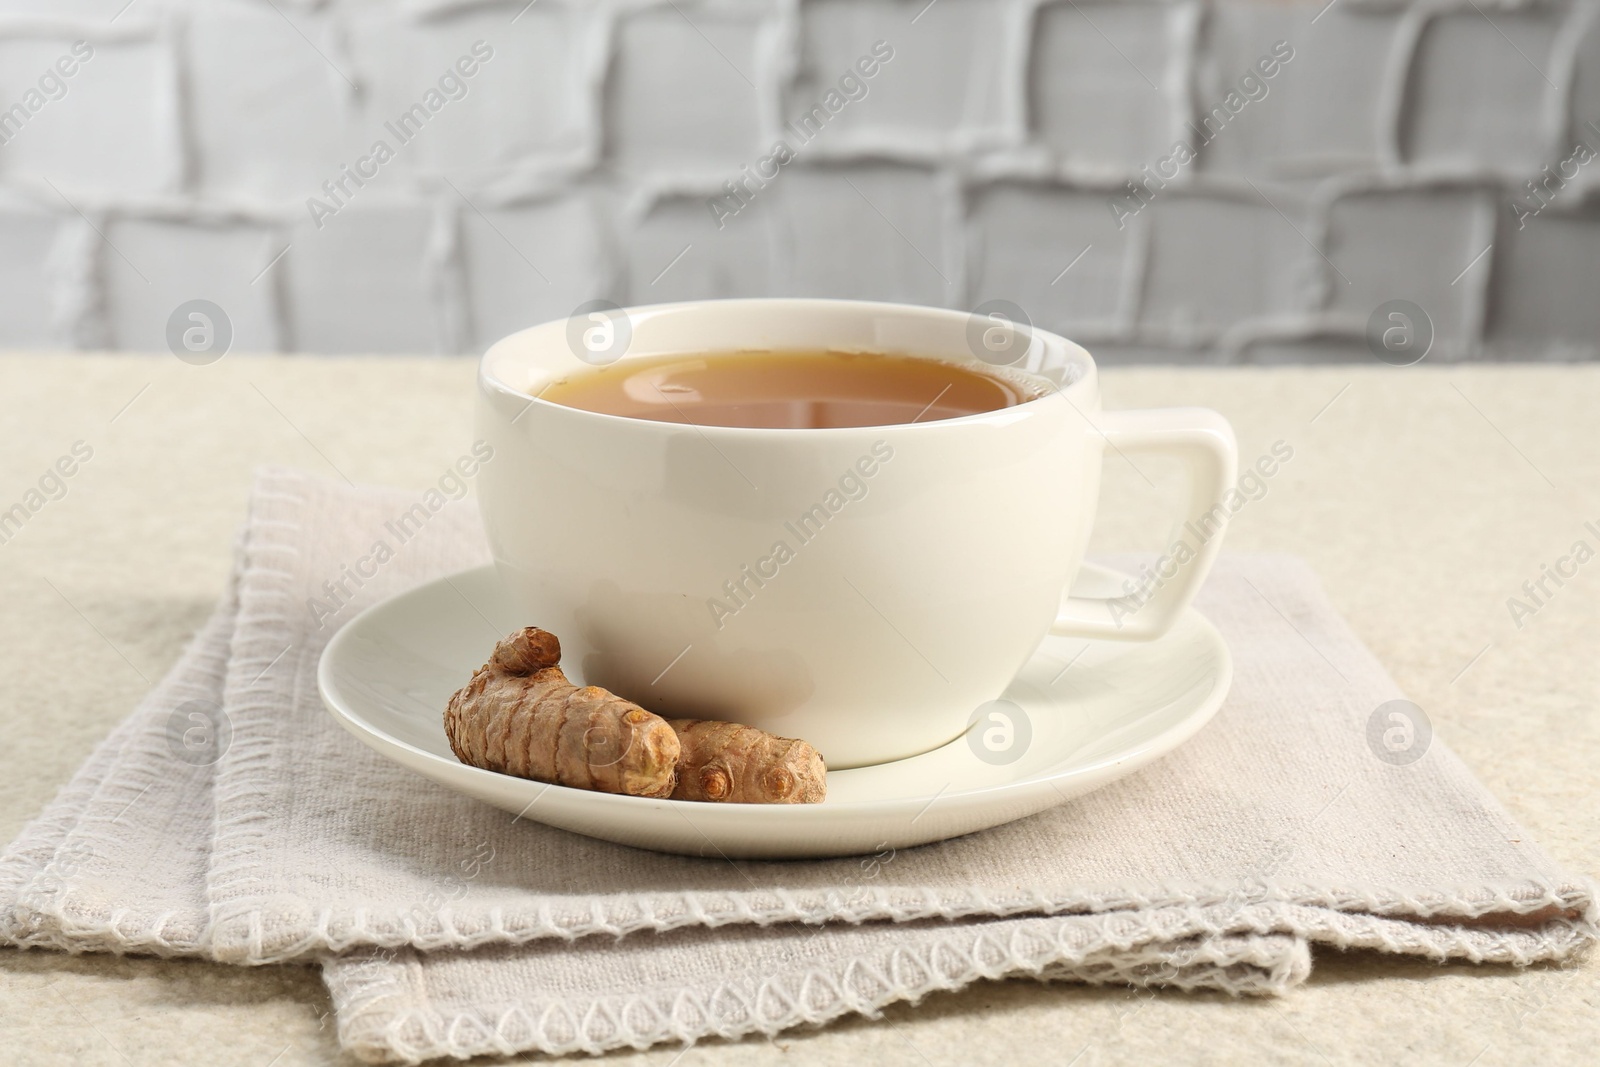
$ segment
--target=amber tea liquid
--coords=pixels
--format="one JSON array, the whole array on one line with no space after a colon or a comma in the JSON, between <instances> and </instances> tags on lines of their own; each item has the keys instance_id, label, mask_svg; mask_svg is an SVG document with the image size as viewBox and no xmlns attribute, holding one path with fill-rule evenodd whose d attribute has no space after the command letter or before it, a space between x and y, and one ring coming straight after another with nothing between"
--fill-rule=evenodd
<instances>
[{"instance_id":1,"label":"amber tea liquid","mask_svg":"<svg viewBox=\"0 0 1600 1067\"><path fill-rule=\"evenodd\" d=\"M937 421L1001 409L1034 399L1039 393L1021 380L966 365L910 356L823 351L733 352L653 356L577 372L551 382L537 394L541 399L587 411L656 421L719 426L770 428L837 428Z\"/></svg>"}]
</instances>

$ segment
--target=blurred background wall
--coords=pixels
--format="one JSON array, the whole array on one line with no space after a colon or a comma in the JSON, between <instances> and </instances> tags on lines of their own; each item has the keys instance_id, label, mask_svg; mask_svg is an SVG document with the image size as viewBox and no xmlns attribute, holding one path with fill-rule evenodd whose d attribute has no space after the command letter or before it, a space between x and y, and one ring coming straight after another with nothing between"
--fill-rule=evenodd
<instances>
[{"instance_id":1,"label":"blurred background wall","mask_svg":"<svg viewBox=\"0 0 1600 1067\"><path fill-rule=\"evenodd\" d=\"M1429 358L1594 359L1600 326L1600 94L1600 7L1595 3L1364 0L1182 3L1006 0L674 0L624 3L439 0L0 0L0 346L162 350L172 310L195 297L214 301L231 320L235 351L470 352L519 327L566 315L593 297L629 305L709 296L818 295L907 301L967 309L997 297L1113 358L1213 361L1372 359L1364 334L1376 311L1399 299L1424 311L1436 336Z\"/></svg>"}]
</instances>

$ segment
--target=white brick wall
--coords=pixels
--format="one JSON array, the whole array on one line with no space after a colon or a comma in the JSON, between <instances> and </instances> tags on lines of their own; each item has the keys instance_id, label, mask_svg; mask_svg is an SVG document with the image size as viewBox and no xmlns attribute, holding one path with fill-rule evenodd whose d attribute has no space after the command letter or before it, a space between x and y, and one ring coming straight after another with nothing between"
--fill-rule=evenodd
<instances>
[{"instance_id":1,"label":"white brick wall","mask_svg":"<svg viewBox=\"0 0 1600 1067\"><path fill-rule=\"evenodd\" d=\"M160 349L167 316L183 300L209 298L229 313L238 350L467 352L598 296L634 304L708 296L799 294L906 300L962 309L1006 297L1035 319L1114 355L1184 359L1363 358L1366 317L1385 300L1413 300L1435 320L1435 358L1594 358L1600 345L1600 162L1572 163L1577 141L1600 153L1600 0L983 0L137 0L0 0L0 346ZM752 177L781 137L794 155L767 181ZM795 134L799 117L830 103L835 111L815 138ZM1269 79L1250 74L1281 40L1294 51ZM419 103L427 121L402 144L390 126ZM49 74L80 40L94 51L68 77ZM1159 166L1179 138L1197 144L1197 158ZM1215 113L1229 117L1202 145L1193 125ZM493 57L455 68L481 40ZM856 70L881 40L893 55ZM365 164L381 139L393 157Z\"/></svg>"}]
</instances>

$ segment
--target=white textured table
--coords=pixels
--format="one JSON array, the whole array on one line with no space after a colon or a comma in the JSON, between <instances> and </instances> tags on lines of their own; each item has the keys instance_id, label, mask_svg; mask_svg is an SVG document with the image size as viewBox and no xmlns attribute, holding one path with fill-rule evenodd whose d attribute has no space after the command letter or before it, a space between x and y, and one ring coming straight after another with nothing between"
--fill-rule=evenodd
<instances>
[{"instance_id":1,"label":"white textured table","mask_svg":"<svg viewBox=\"0 0 1600 1067\"><path fill-rule=\"evenodd\" d=\"M1233 419L1247 463L1282 439L1295 455L1234 522L1231 547L1300 552L1319 570L1333 600L1452 746L1556 859L1582 874L1600 874L1600 658L1600 560L1590 562L1517 625L1506 603L1581 538L1600 549L1600 469L1600 367L1141 369L1106 374L1108 406L1205 403ZM0 837L11 838L170 663L220 591L254 465L278 462L367 482L429 484L469 441L470 361L232 357L200 369L167 357L13 356L0 358L0 513L19 501L80 440L94 453L0 550ZM1115 1063L1496 1064L1590 1062L1600 1039L1600 957L1567 971L1450 965L1320 952L1310 984L1277 1002L996 982L827 1028L689 1050L678 1065L887 1062L922 1067L980 1063ZM218 1063L286 1066L339 1060L321 982L313 968L239 969L189 961L64 956L0 950L0 1062L97 1064ZM1147 467L1159 490L1113 461L1096 548L1156 547L1176 484ZM676 1049L607 1058L666 1067Z\"/></svg>"}]
</instances>

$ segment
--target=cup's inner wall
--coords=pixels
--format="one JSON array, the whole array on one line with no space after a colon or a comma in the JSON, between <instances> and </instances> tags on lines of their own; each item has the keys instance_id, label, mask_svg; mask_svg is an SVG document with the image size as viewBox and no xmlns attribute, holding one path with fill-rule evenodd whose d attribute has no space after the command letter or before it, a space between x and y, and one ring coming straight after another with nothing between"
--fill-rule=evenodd
<instances>
[{"instance_id":1,"label":"cup's inner wall","mask_svg":"<svg viewBox=\"0 0 1600 1067\"><path fill-rule=\"evenodd\" d=\"M660 356L737 351L839 351L896 355L975 364L975 369L1005 377L1038 396L1079 383L1092 373L1092 360L1082 348L1048 332L938 309L822 301L726 301L617 310L548 323L507 337L490 348L482 368L490 379L516 394L534 395L550 382L591 367ZM1016 332L998 356L987 346L986 332L998 329Z\"/></svg>"}]
</instances>

